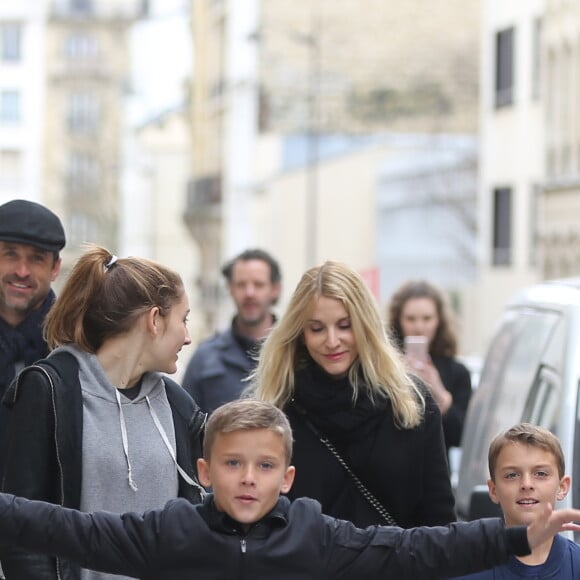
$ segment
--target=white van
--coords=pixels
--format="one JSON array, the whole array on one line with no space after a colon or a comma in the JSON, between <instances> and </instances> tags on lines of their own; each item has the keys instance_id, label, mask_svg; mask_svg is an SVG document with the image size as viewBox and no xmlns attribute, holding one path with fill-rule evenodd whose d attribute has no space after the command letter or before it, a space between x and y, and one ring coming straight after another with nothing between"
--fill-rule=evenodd
<instances>
[{"instance_id":1,"label":"white van","mask_svg":"<svg viewBox=\"0 0 580 580\"><path fill-rule=\"evenodd\" d=\"M580 277L543 283L520 291L507 305L486 357L478 387L472 397L464 426L461 459L456 494L456 509L460 519L471 519L499 514L498 508L488 499L486 481L488 477L487 452L490 441L497 434L515 424L524 421L543 426L555 433L561 441L566 461L566 472L572 476L572 490L561 507L580 504Z\"/></svg>"}]
</instances>

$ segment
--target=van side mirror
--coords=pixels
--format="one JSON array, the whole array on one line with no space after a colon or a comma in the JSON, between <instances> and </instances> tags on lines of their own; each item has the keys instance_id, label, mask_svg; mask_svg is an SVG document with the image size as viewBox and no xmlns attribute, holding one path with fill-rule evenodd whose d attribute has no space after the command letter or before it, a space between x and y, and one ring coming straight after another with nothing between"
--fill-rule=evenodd
<instances>
[{"instance_id":1,"label":"van side mirror","mask_svg":"<svg viewBox=\"0 0 580 580\"><path fill-rule=\"evenodd\" d=\"M494 503L489 496L489 493L487 485L478 485L473 488L470 498L468 516L469 521L482 518L495 517L502 517L501 509L499 505Z\"/></svg>"}]
</instances>

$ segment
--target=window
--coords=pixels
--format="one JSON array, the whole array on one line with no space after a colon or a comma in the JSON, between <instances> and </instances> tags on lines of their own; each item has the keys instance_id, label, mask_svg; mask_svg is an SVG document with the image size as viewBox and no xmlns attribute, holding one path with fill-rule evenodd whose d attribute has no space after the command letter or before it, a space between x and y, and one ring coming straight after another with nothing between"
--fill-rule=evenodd
<instances>
[{"instance_id":1,"label":"window","mask_svg":"<svg viewBox=\"0 0 580 580\"><path fill-rule=\"evenodd\" d=\"M0 92L0 123L18 123L21 119L21 111L20 94L18 91L10 90L5 90Z\"/></svg>"},{"instance_id":2,"label":"window","mask_svg":"<svg viewBox=\"0 0 580 580\"><path fill-rule=\"evenodd\" d=\"M92 134L96 132L99 120L99 102L98 98L95 94L83 92L81 93L74 93L69 96L67 115L68 128L72 133L83 134Z\"/></svg>"},{"instance_id":3,"label":"window","mask_svg":"<svg viewBox=\"0 0 580 580\"><path fill-rule=\"evenodd\" d=\"M79 245L85 242L94 242L99 239L98 232L98 227L97 220L92 216L82 213L72 213L68 221L67 236L67 243L69 237L71 245Z\"/></svg>"},{"instance_id":4,"label":"window","mask_svg":"<svg viewBox=\"0 0 580 580\"><path fill-rule=\"evenodd\" d=\"M495 78L495 106L499 108L505 106L512 104L514 99L514 56L513 52L514 46L514 29L510 28L496 33Z\"/></svg>"},{"instance_id":5,"label":"window","mask_svg":"<svg viewBox=\"0 0 580 580\"><path fill-rule=\"evenodd\" d=\"M546 56L545 80L545 93L542 98L545 104L546 156L546 168L547 176L551 178L555 176L557 169L556 144L557 127L559 120L559 93L557 83L559 76L559 61L555 50L549 49Z\"/></svg>"},{"instance_id":6,"label":"window","mask_svg":"<svg viewBox=\"0 0 580 580\"><path fill-rule=\"evenodd\" d=\"M22 160L20 151L14 150L0 150L0 188L5 189L16 189L20 187L20 181L22 176L21 165Z\"/></svg>"},{"instance_id":7,"label":"window","mask_svg":"<svg viewBox=\"0 0 580 580\"><path fill-rule=\"evenodd\" d=\"M7 62L18 62L21 58L21 25L17 23L4 23L0 25L0 60Z\"/></svg>"},{"instance_id":8,"label":"window","mask_svg":"<svg viewBox=\"0 0 580 580\"><path fill-rule=\"evenodd\" d=\"M529 264L532 268L538 265L539 228L538 219L538 205L542 195L542 190L541 186L536 184L531 187L529 201L530 199L529 210L529 222L530 226L529 233Z\"/></svg>"},{"instance_id":9,"label":"window","mask_svg":"<svg viewBox=\"0 0 580 580\"><path fill-rule=\"evenodd\" d=\"M93 9L93 0L69 0L69 4L71 11L72 11L78 14L88 14L92 13Z\"/></svg>"},{"instance_id":10,"label":"window","mask_svg":"<svg viewBox=\"0 0 580 580\"><path fill-rule=\"evenodd\" d=\"M84 153L75 151L70 153L68 164L68 191L71 196L83 196L92 195L99 188L100 178L100 173L98 164L95 158Z\"/></svg>"},{"instance_id":11,"label":"window","mask_svg":"<svg viewBox=\"0 0 580 580\"><path fill-rule=\"evenodd\" d=\"M493 249L492 263L497 266L511 264L511 225L512 203L512 192L510 188L496 188L493 193Z\"/></svg>"},{"instance_id":12,"label":"window","mask_svg":"<svg viewBox=\"0 0 580 580\"><path fill-rule=\"evenodd\" d=\"M64 40L63 50L65 57L69 60L80 61L85 60L95 60L98 56L98 46L96 40L90 35L79 33L73 33Z\"/></svg>"},{"instance_id":13,"label":"window","mask_svg":"<svg viewBox=\"0 0 580 580\"><path fill-rule=\"evenodd\" d=\"M574 95L574 68L575 64L571 45L565 42L560 51L560 59L559 76L557 89L559 93L559 105L557 113L557 126L556 124L558 138L555 144L559 154L558 173L562 176L566 176L572 174L572 143L574 142L573 125L574 114L577 109L576 104L576 99Z\"/></svg>"},{"instance_id":14,"label":"window","mask_svg":"<svg viewBox=\"0 0 580 580\"><path fill-rule=\"evenodd\" d=\"M542 365L528 395L522 416L522 421L543 426L556 434L559 423L559 410L558 406L560 394L560 387L561 381L559 375L552 369Z\"/></svg>"},{"instance_id":15,"label":"window","mask_svg":"<svg viewBox=\"0 0 580 580\"><path fill-rule=\"evenodd\" d=\"M542 30L542 22L541 18L536 18L533 23L532 56L532 85L531 90L533 100L538 100L541 95L541 70Z\"/></svg>"}]
</instances>

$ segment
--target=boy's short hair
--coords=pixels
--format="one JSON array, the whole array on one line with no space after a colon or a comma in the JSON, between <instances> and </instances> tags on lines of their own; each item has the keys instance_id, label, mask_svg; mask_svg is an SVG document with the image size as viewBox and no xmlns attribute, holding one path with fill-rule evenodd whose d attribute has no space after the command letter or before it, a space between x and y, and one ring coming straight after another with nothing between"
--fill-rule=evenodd
<instances>
[{"instance_id":1,"label":"boy's short hair","mask_svg":"<svg viewBox=\"0 0 580 580\"><path fill-rule=\"evenodd\" d=\"M227 403L217 408L210 416L206 425L203 448L205 460L209 460L212 448L218 434L257 429L266 429L274 431L282 437L285 455L285 463L289 466L292 455L292 431L286 415L280 409L269 403L252 399L242 399Z\"/></svg>"},{"instance_id":2,"label":"boy's short hair","mask_svg":"<svg viewBox=\"0 0 580 580\"><path fill-rule=\"evenodd\" d=\"M507 444L518 443L540 448L552 454L556 461L560 479L565 475L565 461L563 452L558 438L551 432L545 428L527 423L522 423L514 426L495 437L490 444L488 455L488 464L491 481L495 481L495 470L498 457L501 451Z\"/></svg>"}]
</instances>

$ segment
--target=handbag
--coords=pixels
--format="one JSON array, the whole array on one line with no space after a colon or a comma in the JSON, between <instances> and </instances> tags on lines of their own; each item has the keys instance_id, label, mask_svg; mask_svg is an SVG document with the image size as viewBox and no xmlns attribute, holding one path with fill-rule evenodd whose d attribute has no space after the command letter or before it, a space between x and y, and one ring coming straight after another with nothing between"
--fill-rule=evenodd
<instances>
[{"instance_id":1,"label":"handbag","mask_svg":"<svg viewBox=\"0 0 580 580\"><path fill-rule=\"evenodd\" d=\"M388 525L398 527L398 524L388 511L375 496L363 483L350 467L340 454L332 442L321 432L316 428L308 418L305 410L293 400L294 407L299 411L308 427L327 448L351 478L355 486L364 498L370 505L383 519Z\"/></svg>"}]
</instances>

